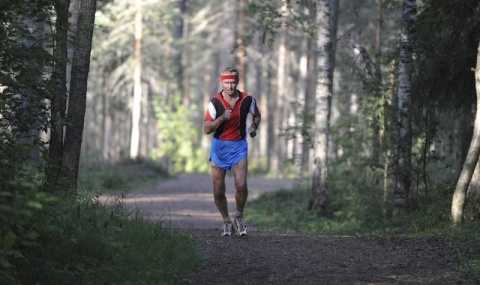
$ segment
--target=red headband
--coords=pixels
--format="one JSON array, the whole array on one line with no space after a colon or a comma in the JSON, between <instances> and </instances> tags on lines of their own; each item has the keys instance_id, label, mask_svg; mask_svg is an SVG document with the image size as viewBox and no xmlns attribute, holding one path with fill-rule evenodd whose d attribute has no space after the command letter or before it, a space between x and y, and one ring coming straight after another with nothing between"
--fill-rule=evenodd
<instances>
[{"instance_id":1,"label":"red headband","mask_svg":"<svg viewBox=\"0 0 480 285\"><path fill-rule=\"evenodd\" d=\"M225 80L230 79L238 80L238 75L236 74L228 74L226 75L221 75L220 78L221 81Z\"/></svg>"}]
</instances>

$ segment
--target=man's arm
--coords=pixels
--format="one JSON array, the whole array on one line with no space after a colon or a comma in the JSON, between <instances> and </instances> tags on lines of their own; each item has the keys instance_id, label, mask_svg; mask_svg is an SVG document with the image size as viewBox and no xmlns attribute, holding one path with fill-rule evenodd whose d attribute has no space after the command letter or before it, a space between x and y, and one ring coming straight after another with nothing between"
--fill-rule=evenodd
<instances>
[{"instance_id":1,"label":"man's arm","mask_svg":"<svg viewBox=\"0 0 480 285\"><path fill-rule=\"evenodd\" d=\"M205 121L204 124L204 131L206 135L210 134L216 130L219 126L222 123L226 120L224 116L223 115L212 121Z\"/></svg>"},{"instance_id":2,"label":"man's arm","mask_svg":"<svg viewBox=\"0 0 480 285\"><path fill-rule=\"evenodd\" d=\"M257 130L259 125L261 121L261 116L259 113L257 116L253 117L252 127L253 125L255 129L256 130Z\"/></svg>"},{"instance_id":3,"label":"man's arm","mask_svg":"<svg viewBox=\"0 0 480 285\"><path fill-rule=\"evenodd\" d=\"M256 132L261 121L261 116L259 113L257 116L253 117L253 121L251 125L248 129L248 132L252 138L256 136Z\"/></svg>"}]
</instances>

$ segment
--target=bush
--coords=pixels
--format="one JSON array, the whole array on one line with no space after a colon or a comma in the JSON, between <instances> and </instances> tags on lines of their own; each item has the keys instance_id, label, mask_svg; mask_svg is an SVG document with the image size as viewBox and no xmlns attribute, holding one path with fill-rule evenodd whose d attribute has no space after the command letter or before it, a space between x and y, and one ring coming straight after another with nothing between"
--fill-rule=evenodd
<instances>
[{"instance_id":1,"label":"bush","mask_svg":"<svg viewBox=\"0 0 480 285\"><path fill-rule=\"evenodd\" d=\"M110 203L103 203L96 198L85 197L75 201L64 199L54 207L49 209L51 218L47 229L41 233L41 243L28 253L25 258L17 264L19 279L26 284L172 284L180 277L189 272L201 264L201 256L197 251L191 238L185 234L171 229L165 228L160 223L153 223L143 218L139 212L125 213L120 198Z\"/></svg>"}]
</instances>

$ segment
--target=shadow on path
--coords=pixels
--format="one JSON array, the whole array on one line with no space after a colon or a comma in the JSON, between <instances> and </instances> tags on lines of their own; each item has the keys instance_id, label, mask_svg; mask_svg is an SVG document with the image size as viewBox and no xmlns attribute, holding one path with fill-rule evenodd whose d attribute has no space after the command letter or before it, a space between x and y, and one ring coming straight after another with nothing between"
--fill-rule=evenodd
<instances>
[{"instance_id":1,"label":"shadow on path","mask_svg":"<svg viewBox=\"0 0 480 285\"><path fill-rule=\"evenodd\" d=\"M190 229L215 229L221 226L221 217L213 201L212 186L211 176L207 175L182 175L176 178L163 181L156 185L142 189L135 193L129 194L125 202L128 211L138 209L153 221L161 222L165 225L173 228ZM249 193L249 201L256 198L263 193L270 192L282 189L289 190L298 184L293 180L281 179L266 179L253 177L249 177L248 181ZM228 206L231 214L235 213L234 186L234 181L232 175L227 175L226 180ZM248 212L245 213L248 222ZM248 201L246 210L248 211ZM250 231L255 229L250 227Z\"/></svg>"}]
</instances>

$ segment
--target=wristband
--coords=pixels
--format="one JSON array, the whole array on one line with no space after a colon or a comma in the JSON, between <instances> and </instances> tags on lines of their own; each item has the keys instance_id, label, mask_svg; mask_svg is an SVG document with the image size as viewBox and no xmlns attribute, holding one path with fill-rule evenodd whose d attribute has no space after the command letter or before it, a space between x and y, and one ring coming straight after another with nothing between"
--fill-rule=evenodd
<instances>
[{"instance_id":1,"label":"wristband","mask_svg":"<svg viewBox=\"0 0 480 285\"><path fill-rule=\"evenodd\" d=\"M255 122L251 122L253 123L251 124L255 126L255 130L257 130L258 126Z\"/></svg>"}]
</instances>

